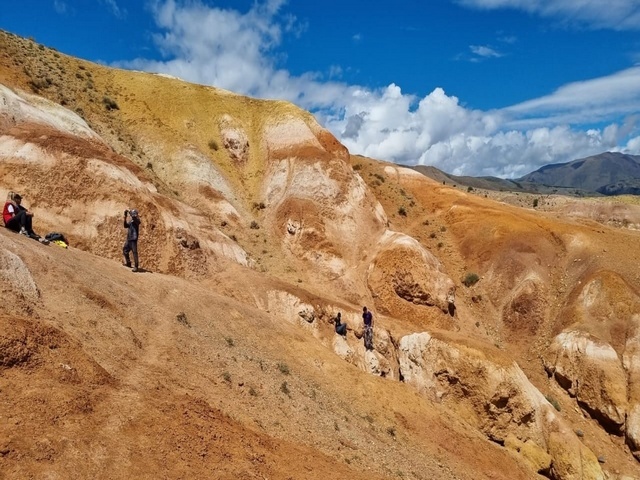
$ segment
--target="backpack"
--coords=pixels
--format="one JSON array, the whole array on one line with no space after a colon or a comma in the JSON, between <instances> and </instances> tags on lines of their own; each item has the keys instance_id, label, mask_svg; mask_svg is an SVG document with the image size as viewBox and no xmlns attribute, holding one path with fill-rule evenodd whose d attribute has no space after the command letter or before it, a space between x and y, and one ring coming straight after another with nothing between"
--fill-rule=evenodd
<instances>
[{"instance_id":1,"label":"backpack","mask_svg":"<svg viewBox=\"0 0 640 480\"><path fill-rule=\"evenodd\" d=\"M63 234L56 232L52 232L45 235L45 239L50 241L50 242L54 241L59 240L67 244L69 243L66 239Z\"/></svg>"}]
</instances>

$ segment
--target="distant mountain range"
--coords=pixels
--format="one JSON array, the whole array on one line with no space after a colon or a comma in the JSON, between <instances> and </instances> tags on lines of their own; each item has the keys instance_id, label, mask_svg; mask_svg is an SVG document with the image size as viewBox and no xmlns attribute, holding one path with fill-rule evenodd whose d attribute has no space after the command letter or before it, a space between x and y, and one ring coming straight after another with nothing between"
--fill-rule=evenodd
<instances>
[{"instance_id":1,"label":"distant mountain range","mask_svg":"<svg viewBox=\"0 0 640 480\"><path fill-rule=\"evenodd\" d=\"M434 167L422 166L415 166L411 168L437 181L442 181L477 188L482 188L491 190L516 191L547 194L554 193L586 196L601 195L620 195L625 194L640 195L640 156L626 154L615 152L607 152L600 154L576 160L566 163L547 165L518 179L502 179L495 177L475 177L450 175L443 172Z\"/></svg>"}]
</instances>

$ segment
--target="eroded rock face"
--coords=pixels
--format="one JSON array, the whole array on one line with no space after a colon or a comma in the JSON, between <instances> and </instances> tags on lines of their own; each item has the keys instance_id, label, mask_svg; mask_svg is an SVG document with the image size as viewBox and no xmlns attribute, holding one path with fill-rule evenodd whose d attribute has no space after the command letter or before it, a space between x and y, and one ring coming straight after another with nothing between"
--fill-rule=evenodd
<instances>
[{"instance_id":1,"label":"eroded rock face","mask_svg":"<svg viewBox=\"0 0 640 480\"><path fill-rule=\"evenodd\" d=\"M628 409L626 421L626 441L635 457L640 460L640 315L637 314L633 316L629 330L623 356L623 364L626 370L628 377Z\"/></svg>"},{"instance_id":2,"label":"eroded rock face","mask_svg":"<svg viewBox=\"0 0 640 480\"><path fill-rule=\"evenodd\" d=\"M22 260L14 253L0 246L0 279L10 290L5 289L5 293L12 292L12 294L20 295L31 302L38 300L40 296L40 292L28 268Z\"/></svg>"},{"instance_id":3,"label":"eroded rock face","mask_svg":"<svg viewBox=\"0 0 640 480\"><path fill-rule=\"evenodd\" d=\"M379 243L380 249L371 267L368 279L369 288L374 295L384 299L387 303L393 303L393 297L416 305L429 306L435 306L446 312L455 301L455 285L452 279L447 276L440 261L414 239L406 235L395 232L387 231Z\"/></svg>"},{"instance_id":4,"label":"eroded rock face","mask_svg":"<svg viewBox=\"0 0 640 480\"><path fill-rule=\"evenodd\" d=\"M242 166L247 163L249 156L249 140L247 134L237 121L233 119L228 115L224 115L220 122L220 132L223 142L223 144L233 162Z\"/></svg>"},{"instance_id":5,"label":"eroded rock face","mask_svg":"<svg viewBox=\"0 0 640 480\"><path fill-rule=\"evenodd\" d=\"M342 159L329 156L327 152L314 158L316 150L310 150L307 158L289 158L271 161L265 176L262 197L269 208L265 212L265 224L270 226L280 237L284 250L319 274L330 278L338 293L354 295L349 300L355 302L367 294L363 271L356 268L360 263L364 252L368 251L385 230L386 218L375 206L379 205L368 190L365 183Z\"/></svg>"},{"instance_id":6,"label":"eroded rock face","mask_svg":"<svg viewBox=\"0 0 640 480\"><path fill-rule=\"evenodd\" d=\"M401 373L405 382L417 388L420 392L446 404L468 422L484 433L488 438L522 454L530 465L539 473L550 472L551 477L559 480L570 480L582 478L603 479L603 474L595 455L583 445L570 428L554 413L553 408L529 381L517 364L499 364L490 360L480 351L467 346L451 344L432 337L428 332L407 335L400 340L398 355Z\"/></svg>"},{"instance_id":7,"label":"eroded rock face","mask_svg":"<svg viewBox=\"0 0 640 480\"><path fill-rule=\"evenodd\" d=\"M544 357L545 370L571 395L575 397L581 406L591 414L607 431L620 435L624 427L627 408L627 378L621 362L615 350L608 344L586 333L577 331L565 331L556 336Z\"/></svg>"}]
</instances>

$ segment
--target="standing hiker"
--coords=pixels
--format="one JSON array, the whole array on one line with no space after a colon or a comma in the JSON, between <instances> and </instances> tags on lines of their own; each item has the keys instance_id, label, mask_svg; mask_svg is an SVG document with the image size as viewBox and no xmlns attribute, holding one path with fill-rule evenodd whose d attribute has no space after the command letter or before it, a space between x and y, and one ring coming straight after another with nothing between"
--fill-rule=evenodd
<instances>
[{"instance_id":1,"label":"standing hiker","mask_svg":"<svg viewBox=\"0 0 640 480\"><path fill-rule=\"evenodd\" d=\"M362 316L364 324L364 345L367 350L373 350L373 318L372 313L368 310L366 306L363 307L363 312Z\"/></svg>"},{"instance_id":2,"label":"standing hiker","mask_svg":"<svg viewBox=\"0 0 640 480\"><path fill-rule=\"evenodd\" d=\"M130 260L129 253L132 252L134 262L132 271L137 273L139 266L137 244L139 233L140 218L137 210L133 209L124 211L124 226L127 230L127 236L123 247L124 265L130 268L132 266ZM131 220L128 220L128 216L130 216Z\"/></svg>"}]
</instances>

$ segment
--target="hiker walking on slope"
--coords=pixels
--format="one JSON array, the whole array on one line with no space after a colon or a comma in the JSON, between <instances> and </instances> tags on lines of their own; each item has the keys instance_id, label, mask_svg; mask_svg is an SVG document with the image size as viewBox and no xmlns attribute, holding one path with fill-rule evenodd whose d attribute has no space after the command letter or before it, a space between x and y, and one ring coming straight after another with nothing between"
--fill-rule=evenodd
<instances>
[{"instance_id":1,"label":"hiker walking on slope","mask_svg":"<svg viewBox=\"0 0 640 480\"><path fill-rule=\"evenodd\" d=\"M124 265L130 268L132 265L130 260L129 253L132 252L134 262L132 272L138 272L139 266L137 245L139 234L140 217L137 210L133 209L124 211L124 226L127 230L127 236L123 247ZM128 220L128 216L130 216L131 220Z\"/></svg>"},{"instance_id":2,"label":"hiker walking on slope","mask_svg":"<svg viewBox=\"0 0 640 480\"><path fill-rule=\"evenodd\" d=\"M363 312L362 316L364 324L364 345L367 350L373 350L373 318L372 313L368 310L366 306L363 307Z\"/></svg>"}]
</instances>

